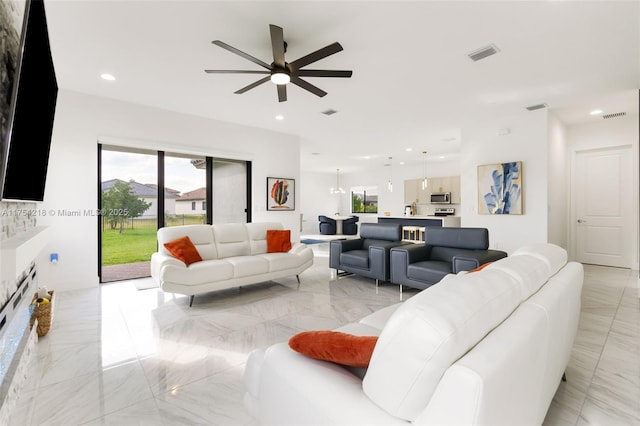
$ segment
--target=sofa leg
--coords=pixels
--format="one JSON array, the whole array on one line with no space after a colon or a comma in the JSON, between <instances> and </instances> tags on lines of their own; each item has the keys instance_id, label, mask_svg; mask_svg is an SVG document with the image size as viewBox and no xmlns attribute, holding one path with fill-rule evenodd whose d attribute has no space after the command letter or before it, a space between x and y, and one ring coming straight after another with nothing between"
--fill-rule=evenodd
<instances>
[{"instance_id":1,"label":"sofa leg","mask_svg":"<svg viewBox=\"0 0 640 426\"><path fill-rule=\"evenodd\" d=\"M401 284L399 285L400 289L400 294L399 292L400 297L400 301L404 300L403 299L403 285Z\"/></svg>"},{"instance_id":2,"label":"sofa leg","mask_svg":"<svg viewBox=\"0 0 640 426\"><path fill-rule=\"evenodd\" d=\"M379 280L377 279L375 279L376 293L377 294L378 294Z\"/></svg>"},{"instance_id":3,"label":"sofa leg","mask_svg":"<svg viewBox=\"0 0 640 426\"><path fill-rule=\"evenodd\" d=\"M299 289L301 283L300 280L299 275L296 275L297 283L298 281L298 286L297 288Z\"/></svg>"},{"instance_id":4,"label":"sofa leg","mask_svg":"<svg viewBox=\"0 0 640 426\"><path fill-rule=\"evenodd\" d=\"M189 298L189 307L192 307L193 302L195 297L195 295L190 295Z\"/></svg>"},{"instance_id":5,"label":"sofa leg","mask_svg":"<svg viewBox=\"0 0 640 426\"><path fill-rule=\"evenodd\" d=\"M563 373L562 380L564 382L566 382L567 381L566 374L567 373Z\"/></svg>"}]
</instances>

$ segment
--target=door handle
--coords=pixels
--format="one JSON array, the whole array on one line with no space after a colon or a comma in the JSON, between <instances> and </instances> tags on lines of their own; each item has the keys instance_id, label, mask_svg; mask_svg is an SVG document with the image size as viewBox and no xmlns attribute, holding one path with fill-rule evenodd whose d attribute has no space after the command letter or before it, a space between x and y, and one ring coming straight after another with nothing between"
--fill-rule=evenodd
<instances>
[{"instance_id":1,"label":"door handle","mask_svg":"<svg viewBox=\"0 0 640 426\"><path fill-rule=\"evenodd\" d=\"M586 223L586 221L581 219L578 219L577 222L580 223Z\"/></svg>"}]
</instances>

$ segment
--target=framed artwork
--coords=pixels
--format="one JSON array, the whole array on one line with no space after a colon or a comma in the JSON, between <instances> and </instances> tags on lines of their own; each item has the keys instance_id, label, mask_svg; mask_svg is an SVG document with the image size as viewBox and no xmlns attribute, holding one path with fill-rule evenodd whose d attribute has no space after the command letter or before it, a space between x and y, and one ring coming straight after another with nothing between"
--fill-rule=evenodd
<instances>
[{"instance_id":1,"label":"framed artwork","mask_svg":"<svg viewBox=\"0 0 640 426\"><path fill-rule=\"evenodd\" d=\"M283 178L267 177L267 211L291 211L295 210L295 179Z\"/></svg>"},{"instance_id":2,"label":"framed artwork","mask_svg":"<svg viewBox=\"0 0 640 426\"><path fill-rule=\"evenodd\" d=\"M523 215L522 183L522 161L516 161L514 162L502 163L482 165L478 166L478 210L479 214L501 215Z\"/></svg>"}]
</instances>

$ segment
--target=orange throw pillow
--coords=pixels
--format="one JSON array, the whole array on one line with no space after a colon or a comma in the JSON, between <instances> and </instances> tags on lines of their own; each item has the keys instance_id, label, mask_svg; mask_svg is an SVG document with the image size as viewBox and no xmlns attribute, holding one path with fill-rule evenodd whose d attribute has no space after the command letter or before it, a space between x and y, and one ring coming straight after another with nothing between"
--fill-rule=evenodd
<instances>
[{"instance_id":1,"label":"orange throw pillow","mask_svg":"<svg viewBox=\"0 0 640 426\"><path fill-rule=\"evenodd\" d=\"M467 272L470 272L468 273L475 272L479 271L483 269L492 263L493 262L487 262Z\"/></svg>"},{"instance_id":2,"label":"orange throw pillow","mask_svg":"<svg viewBox=\"0 0 640 426\"><path fill-rule=\"evenodd\" d=\"M166 243L164 243L164 247L176 258L188 265L202 260L201 256L192 242L188 236L185 236Z\"/></svg>"},{"instance_id":3,"label":"orange throw pillow","mask_svg":"<svg viewBox=\"0 0 640 426\"><path fill-rule=\"evenodd\" d=\"M357 367L368 367L373 351L379 336L358 336L336 331L305 331L297 334L290 338L288 342L291 349L311 358L328 361L348 366Z\"/></svg>"},{"instance_id":4,"label":"orange throw pillow","mask_svg":"<svg viewBox=\"0 0 640 426\"><path fill-rule=\"evenodd\" d=\"M288 252L292 247L290 239L290 230L266 230L267 249L267 253L282 252Z\"/></svg>"}]
</instances>

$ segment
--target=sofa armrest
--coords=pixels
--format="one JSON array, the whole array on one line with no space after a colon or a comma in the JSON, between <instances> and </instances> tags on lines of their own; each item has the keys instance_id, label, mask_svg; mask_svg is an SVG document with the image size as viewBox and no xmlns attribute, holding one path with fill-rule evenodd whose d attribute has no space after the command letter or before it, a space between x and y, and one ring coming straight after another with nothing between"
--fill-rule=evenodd
<instances>
[{"instance_id":1,"label":"sofa armrest","mask_svg":"<svg viewBox=\"0 0 640 426\"><path fill-rule=\"evenodd\" d=\"M170 265L181 266L187 268L185 263L170 255L165 254L158 252L154 252L156 253L152 253L151 260L151 267L152 273L155 268L159 272L161 268L166 265Z\"/></svg>"},{"instance_id":2,"label":"sofa armrest","mask_svg":"<svg viewBox=\"0 0 640 426\"><path fill-rule=\"evenodd\" d=\"M499 250L478 250L480 251L468 252L452 258L452 268L454 275L462 271L468 271L478 267L488 262L492 262L507 257L507 253Z\"/></svg>"},{"instance_id":3,"label":"sofa armrest","mask_svg":"<svg viewBox=\"0 0 640 426\"><path fill-rule=\"evenodd\" d=\"M301 425L305 424L332 425L346 424L353 425L391 425L398 424L407 425L407 421L391 416L366 397L362 389L362 381L344 368L334 363L312 359L291 350L286 343L278 343L265 350L257 350L250 355L245 368L244 382L250 398L245 397L245 405L248 398L252 400L249 409L261 424L286 425Z\"/></svg>"},{"instance_id":4,"label":"sofa armrest","mask_svg":"<svg viewBox=\"0 0 640 426\"><path fill-rule=\"evenodd\" d=\"M339 269L340 263L340 254L347 251L360 249L362 248L363 240L361 239L348 239L346 240L331 240L330 243L329 266L333 269Z\"/></svg>"},{"instance_id":5,"label":"sofa armrest","mask_svg":"<svg viewBox=\"0 0 640 426\"><path fill-rule=\"evenodd\" d=\"M421 243L415 244L411 244L392 248L390 251L390 279L392 283L399 284L412 285L412 281L408 276L408 268L410 264L429 259L431 251L431 246Z\"/></svg>"},{"instance_id":6,"label":"sofa armrest","mask_svg":"<svg viewBox=\"0 0 640 426\"><path fill-rule=\"evenodd\" d=\"M289 251L289 253L294 254L299 254L309 248L308 247L306 244L298 243L292 243L292 247Z\"/></svg>"},{"instance_id":7,"label":"sofa armrest","mask_svg":"<svg viewBox=\"0 0 640 426\"><path fill-rule=\"evenodd\" d=\"M427 260L430 258L431 249L430 245L418 243L419 244L411 244L395 247L392 250L395 252L401 251L405 253L406 265L407 266L412 263Z\"/></svg>"},{"instance_id":8,"label":"sofa armrest","mask_svg":"<svg viewBox=\"0 0 640 426\"><path fill-rule=\"evenodd\" d=\"M186 269L187 267L185 263L177 259L172 256L158 252L154 252L156 253L152 253L150 264L150 269L151 277L155 279L159 286L160 286L163 280L163 268L168 265L179 268Z\"/></svg>"}]
</instances>

